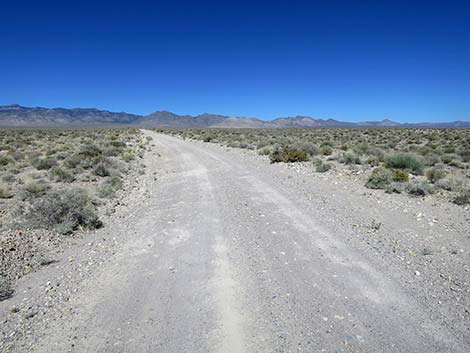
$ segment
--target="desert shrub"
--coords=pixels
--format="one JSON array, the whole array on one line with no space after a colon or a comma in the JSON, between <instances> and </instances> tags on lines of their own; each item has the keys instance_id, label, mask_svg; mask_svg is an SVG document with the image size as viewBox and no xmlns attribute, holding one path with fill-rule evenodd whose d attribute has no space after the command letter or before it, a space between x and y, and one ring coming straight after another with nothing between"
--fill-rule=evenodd
<instances>
[{"instance_id":1,"label":"desert shrub","mask_svg":"<svg viewBox=\"0 0 470 353\"><path fill-rule=\"evenodd\" d=\"M453 146L445 146L443 149L444 153L455 153L455 147Z\"/></svg>"},{"instance_id":2,"label":"desert shrub","mask_svg":"<svg viewBox=\"0 0 470 353\"><path fill-rule=\"evenodd\" d=\"M369 147L367 143L358 143L360 144L356 144L353 149L356 154L360 155L364 155L368 153L369 149Z\"/></svg>"},{"instance_id":3,"label":"desert shrub","mask_svg":"<svg viewBox=\"0 0 470 353\"><path fill-rule=\"evenodd\" d=\"M8 169L8 172L14 175L16 175L20 173L21 172L20 167L24 167L21 165L19 165L17 169L17 167L12 167Z\"/></svg>"},{"instance_id":4,"label":"desert shrub","mask_svg":"<svg viewBox=\"0 0 470 353\"><path fill-rule=\"evenodd\" d=\"M79 167L80 167L87 170L96 167L101 161L105 160L106 157L102 156L97 156L95 157L86 157L82 158L81 163L80 161Z\"/></svg>"},{"instance_id":5,"label":"desert shrub","mask_svg":"<svg viewBox=\"0 0 470 353\"><path fill-rule=\"evenodd\" d=\"M19 193L19 197L24 201L24 200L36 198L40 196L44 195L49 188L49 185L43 180L42 179L38 180L28 179Z\"/></svg>"},{"instance_id":6,"label":"desert shrub","mask_svg":"<svg viewBox=\"0 0 470 353\"><path fill-rule=\"evenodd\" d=\"M416 174L422 174L424 168L424 164L416 155L409 153L397 153L389 155L385 158L385 163L386 167L391 168L401 169L408 170Z\"/></svg>"},{"instance_id":7,"label":"desert shrub","mask_svg":"<svg viewBox=\"0 0 470 353\"><path fill-rule=\"evenodd\" d=\"M385 188L385 192L390 194L391 193L398 193L398 194L402 193L405 189L404 184L399 182L392 182L392 183L386 186Z\"/></svg>"},{"instance_id":8,"label":"desert shrub","mask_svg":"<svg viewBox=\"0 0 470 353\"><path fill-rule=\"evenodd\" d=\"M113 197L118 190L121 189L123 184L121 178L117 176L113 176L105 179L98 188L98 196L101 198L109 198Z\"/></svg>"},{"instance_id":9,"label":"desert shrub","mask_svg":"<svg viewBox=\"0 0 470 353\"><path fill-rule=\"evenodd\" d=\"M415 181L416 182L411 182L406 184L405 189L407 193L416 196L424 196L430 194L434 192L434 188L428 183L423 181L419 182Z\"/></svg>"},{"instance_id":10,"label":"desert shrub","mask_svg":"<svg viewBox=\"0 0 470 353\"><path fill-rule=\"evenodd\" d=\"M367 164L368 164L373 167L379 166L380 165L380 161L374 156L369 156L367 160Z\"/></svg>"},{"instance_id":11,"label":"desert shrub","mask_svg":"<svg viewBox=\"0 0 470 353\"><path fill-rule=\"evenodd\" d=\"M122 154L122 160L126 161L124 162L129 162L135 159L135 157L134 153L128 152L126 152Z\"/></svg>"},{"instance_id":12,"label":"desert shrub","mask_svg":"<svg viewBox=\"0 0 470 353\"><path fill-rule=\"evenodd\" d=\"M380 167L376 167L372 172L368 180L365 185L367 188L374 189L384 189L391 183L393 179L393 175L391 171L387 169Z\"/></svg>"},{"instance_id":13,"label":"desert shrub","mask_svg":"<svg viewBox=\"0 0 470 353\"><path fill-rule=\"evenodd\" d=\"M447 176L446 178L439 180L436 182L436 186L449 191L458 191L464 189L466 186L466 180L462 178L453 176Z\"/></svg>"},{"instance_id":14,"label":"desert shrub","mask_svg":"<svg viewBox=\"0 0 470 353\"><path fill-rule=\"evenodd\" d=\"M385 154L383 150L379 148L369 148L368 151L370 157L368 158L373 158L379 162L383 162L385 158Z\"/></svg>"},{"instance_id":15,"label":"desert shrub","mask_svg":"<svg viewBox=\"0 0 470 353\"><path fill-rule=\"evenodd\" d=\"M426 165L431 166L433 166L441 162L441 160L439 156L435 154L427 154L425 157L424 161Z\"/></svg>"},{"instance_id":16,"label":"desert shrub","mask_svg":"<svg viewBox=\"0 0 470 353\"><path fill-rule=\"evenodd\" d=\"M93 144L86 144L88 145L84 145L80 146L78 154L79 155L82 157L96 157L102 154L102 149L97 146Z\"/></svg>"},{"instance_id":17,"label":"desert shrub","mask_svg":"<svg viewBox=\"0 0 470 353\"><path fill-rule=\"evenodd\" d=\"M459 153L459 154L464 162L470 162L470 149L465 149L467 150L461 150Z\"/></svg>"},{"instance_id":18,"label":"desert shrub","mask_svg":"<svg viewBox=\"0 0 470 353\"><path fill-rule=\"evenodd\" d=\"M465 205L470 204L470 187L466 187L459 192L452 201L456 204L459 205Z\"/></svg>"},{"instance_id":19,"label":"desert shrub","mask_svg":"<svg viewBox=\"0 0 470 353\"><path fill-rule=\"evenodd\" d=\"M421 146L423 147L419 147L417 150L418 153L423 156L427 156L429 154L433 152L433 148L432 148L429 146Z\"/></svg>"},{"instance_id":20,"label":"desert shrub","mask_svg":"<svg viewBox=\"0 0 470 353\"><path fill-rule=\"evenodd\" d=\"M307 158L307 153L304 151L302 151L288 147L282 147L284 148L279 148L273 151L270 155L270 156L271 163L286 162L284 163L297 162L305 161L309 158Z\"/></svg>"},{"instance_id":21,"label":"desert shrub","mask_svg":"<svg viewBox=\"0 0 470 353\"><path fill-rule=\"evenodd\" d=\"M93 174L98 176L105 177L110 175L112 169L108 162L100 161L93 169Z\"/></svg>"},{"instance_id":22,"label":"desert shrub","mask_svg":"<svg viewBox=\"0 0 470 353\"><path fill-rule=\"evenodd\" d=\"M446 178L438 180L435 183L436 186L444 190L451 191L454 189L454 183L450 180Z\"/></svg>"},{"instance_id":23,"label":"desert shrub","mask_svg":"<svg viewBox=\"0 0 470 353\"><path fill-rule=\"evenodd\" d=\"M122 154L124 149L120 147L112 146L108 146L104 148L102 154L104 156L112 157L116 157Z\"/></svg>"},{"instance_id":24,"label":"desert shrub","mask_svg":"<svg viewBox=\"0 0 470 353\"><path fill-rule=\"evenodd\" d=\"M122 141L120 141L116 139L115 139L111 141L110 140L109 145L116 148L121 148L121 149L126 147L126 143Z\"/></svg>"},{"instance_id":25,"label":"desert shrub","mask_svg":"<svg viewBox=\"0 0 470 353\"><path fill-rule=\"evenodd\" d=\"M0 155L0 166L5 166L9 164L14 162L14 159L8 156Z\"/></svg>"},{"instance_id":26,"label":"desert shrub","mask_svg":"<svg viewBox=\"0 0 470 353\"><path fill-rule=\"evenodd\" d=\"M2 173L1 178L2 181L7 182L11 182L15 180L15 174L10 171L6 171L8 172Z\"/></svg>"},{"instance_id":27,"label":"desert shrub","mask_svg":"<svg viewBox=\"0 0 470 353\"><path fill-rule=\"evenodd\" d=\"M430 168L425 171L425 175L429 182L433 183L433 184L437 182L439 180L444 178L447 174L445 170L441 167L433 167L431 168Z\"/></svg>"},{"instance_id":28,"label":"desert shrub","mask_svg":"<svg viewBox=\"0 0 470 353\"><path fill-rule=\"evenodd\" d=\"M332 165L328 163L322 162L324 161L319 160L319 161L315 163L316 169L315 167L315 171L321 173L326 172L332 168Z\"/></svg>"},{"instance_id":29,"label":"desert shrub","mask_svg":"<svg viewBox=\"0 0 470 353\"><path fill-rule=\"evenodd\" d=\"M323 155L328 156L332 154L333 153L333 149L329 146L327 145L325 145L321 147L321 152Z\"/></svg>"},{"instance_id":30,"label":"desert shrub","mask_svg":"<svg viewBox=\"0 0 470 353\"><path fill-rule=\"evenodd\" d=\"M313 156L318 155L321 153L321 149L317 146L313 144L309 143L305 142L307 143L298 143L295 147L299 150L306 152L308 155Z\"/></svg>"},{"instance_id":31,"label":"desert shrub","mask_svg":"<svg viewBox=\"0 0 470 353\"><path fill-rule=\"evenodd\" d=\"M244 141L240 141L238 144L238 148L245 149L252 149L252 146L246 142Z\"/></svg>"},{"instance_id":32,"label":"desert shrub","mask_svg":"<svg viewBox=\"0 0 470 353\"><path fill-rule=\"evenodd\" d=\"M442 162L446 164L451 164L454 160L454 156L452 155L443 155L441 158Z\"/></svg>"},{"instance_id":33,"label":"desert shrub","mask_svg":"<svg viewBox=\"0 0 470 353\"><path fill-rule=\"evenodd\" d=\"M455 159L453 160L449 163L447 164L450 166L463 169L465 168L465 165L460 161Z\"/></svg>"},{"instance_id":34,"label":"desert shrub","mask_svg":"<svg viewBox=\"0 0 470 353\"><path fill-rule=\"evenodd\" d=\"M73 169L80 165L81 161L82 161L83 157L78 154L73 154L64 160L63 165L68 168L71 169Z\"/></svg>"},{"instance_id":35,"label":"desert shrub","mask_svg":"<svg viewBox=\"0 0 470 353\"><path fill-rule=\"evenodd\" d=\"M51 157L46 157L44 158L36 158L31 161L31 165L37 169L38 170L47 170L51 168L56 165L57 165L57 160Z\"/></svg>"},{"instance_id":36,"label":"desert shrub","mask_svg":"<svg viewBox=\"0 0 470 353\"><path fill-rule=\"evenodd\" d=\"M68 170L62 167L56 167L52 168L50 173L52 177L54 177L56 181L69 183L74 181L75 179L75 175L73 174Z\"/></svg>"},{"instance_id":37,"label":"desert shrub","mask_svg":"<svg viewBox=\"0 0 470 353\"><path fill-rule=\"evenodd\" d=\"M55 153L55 158L58 160L65 160L69 155L69 153L67 152L60 152L56 154Z\"/></svg>"},{"instance_id":38,"label":"desert shrub","mask_svg":"<svg viewBox=\"0 0 470 353\"><path fill-rule=\"evenodd\" d=\"M398 182L408 182L409 180L409 174L406 172L400 169L393 169L392 172L393 176L392 177L393 181Z\"/></svg>"},{"instance_id":39,"label":"desert shrub","mask_svg":"<svg viewBox=\"0 0 470 353\"><path fill-rule=\"evenodd\" d=\"M59 191L53 191L38 199L33 203L30 209L26 214L27 220L34 226L39 227L43 227L47 229L54 229L63 234L68 234L79 227L90 229L99 228L102 224L97 215L93 204L86 190L76 188Z\"/></svg>"},{"instance_id":40,"label":"desert shrub","mask_svg":"<svg viewBox=\"0 0 470 353\"><path fill-rule=\"evenodd\" d=\"M353 153L348 152L350 153L346 153L341 157L340 158L339 162L346 164L360 164L361 162L360 157Z\"/></svg>"},{"instance_id":41,"label":"desert shrub","mask_svg":"<svg viewBox=\"0 0 470 353\"><path fill-rule=\"evenodd\" d=\"M269 155L271 152L271 148L267 147L263 147L259 149L258 152L259 155Z\"/></svg>"},{"instance_id":42,"label":"desert shrub","mask_svg":"<svg viewBox=\"0 0 470 353\"><path fill-rule=\"evenodd\" d=\"M8 184L2 181L0 181L0 199L4 199L9 198L13 195L12 194L8 185Z\"/></svg>"}]
</instances>

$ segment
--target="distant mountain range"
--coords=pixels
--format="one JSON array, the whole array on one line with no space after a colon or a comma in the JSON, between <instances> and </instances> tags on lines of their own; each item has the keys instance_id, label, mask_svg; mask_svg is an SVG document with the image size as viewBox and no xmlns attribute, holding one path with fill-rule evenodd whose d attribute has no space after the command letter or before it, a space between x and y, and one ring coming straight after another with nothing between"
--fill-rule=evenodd
<instances>
[{"instance_id":1,"label":"distant mountain range","mask_svg":"<svg viewBox=\"0 0 470 353\"><path fill-rule=\"evenodd\" d=\"M419 127L432 128L470 128L470 121L459 121L440 123L409 123L403 124L386 119L381 121L345 122L332 119L317 119L306 116L282 117L267 122L256 118L238 117L232 117L207 113L195 116L185 115L179 115L166 111L158 111L146 116L131 114L123 112L113 112L91 108L76 108L72 109L58 108L53 109L38 107L31 108L18 105L5 105L0 107L0 126L5 127L62 127L110 126L160 127L167 128L292 128L381 128Z\"/></svg>"}]
</instances>

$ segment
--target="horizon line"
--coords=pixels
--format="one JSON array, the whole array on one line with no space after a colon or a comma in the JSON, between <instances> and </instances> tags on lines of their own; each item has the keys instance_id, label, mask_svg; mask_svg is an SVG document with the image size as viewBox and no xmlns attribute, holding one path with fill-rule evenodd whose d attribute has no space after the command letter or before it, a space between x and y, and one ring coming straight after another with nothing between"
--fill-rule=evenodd
<instances>
[{"instance_id":1,"label":"horizon line","mask_svg":"<svg viewBox=\"0 0 470 353\"><path fill-rule=\"evenodd\" d=\"M323 117L315 117L311 115L301 114L295 114L282 116L280 115L269 119L265 119L254 116L242 115L236 115L216 113L210 113L207 111L194 115L185 113L177 113L174 111L166 109L158 109L146 114L142 114L130 112L123 110L115 110L108 108L87 107L73 106L57 106L53 107L44 105L45 106L28 106L16 103L9 104L0 104L0 107L13 107L15 106L30 109L38 108L54 110L55 109L64 109L68 110L81 109L86 110L86 109L102 111L106 111L112 113L121 113L143 117L151 115L160 112L166 112L180 116L189 116L195 118L202 115L217 115L231 118L254 119L267 122L276 120L277 119L302 117L325 121L330 120L347 123L360 123L390 121L394 123L405 124L435 124L461 122L470 122L470 118L466 119L466 118L450 120L438 120L434 121L424 120L412 122L408 120L399 119L395 120L389 117L379 118L375 120L374 119L354 120L341 120L341 118Z\"/></svg>"}]
</instances>

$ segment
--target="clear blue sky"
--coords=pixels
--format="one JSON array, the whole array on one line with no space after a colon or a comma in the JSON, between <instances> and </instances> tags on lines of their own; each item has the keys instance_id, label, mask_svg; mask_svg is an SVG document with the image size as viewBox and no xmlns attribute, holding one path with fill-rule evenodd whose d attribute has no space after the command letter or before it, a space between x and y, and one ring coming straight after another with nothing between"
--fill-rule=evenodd
<instances>
[{"instance_id":1,"label":"clear blue sky","mask_svg":"<svg viewBox=\"0 0 470 353\"><path fill-rule=\"evenodd\" d=\"M67 107L91 107L145 114L158 110L169 110L178 113L198 114L204 112L257 117L268 119L280 116L300 115L353 121L389 118L398 121L425 121L470 120L470 3L446 1L320 1L177 1L129 2L33 1L2 1L0 28L0 104L18 103L26 106Z\"/></svg>"}]
</instances>

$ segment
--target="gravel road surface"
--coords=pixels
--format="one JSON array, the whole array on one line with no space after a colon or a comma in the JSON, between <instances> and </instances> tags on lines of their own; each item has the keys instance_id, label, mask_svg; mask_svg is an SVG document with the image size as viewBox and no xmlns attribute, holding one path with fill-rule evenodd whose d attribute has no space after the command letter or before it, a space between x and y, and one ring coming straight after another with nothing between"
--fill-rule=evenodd
<instances>
[{"instance_id":1,"label":"gravel road surface","mask_svg":"<svg viewBox=\"0 0 470 353\"><path fill-rule=\"evenodd\" d=\"M233 352L470 352L470 341L464 330L468 326L456 324L457 318L448 310L434 309L425 296L408 284L416 274L406 272L380 256L367 254L368 249L351 241L350 224L342 224L306 205L320 202L297 188L270 177L265 164L234 157L228 151L148 131L143 132L153 138L158 155L147 156L147 175L141 190L130 196L129 205L117 221L96 232L105 239L120 239L110 255L84 279L70 295L61 313L44 313L36 325L42 322L44 327L24 335L23 340L28 342L28 352ZM60 271L67 271L65 261L37 277L42 280L59 278ZM25 351L24 344L13 347L11 351Z\"/></svg>"}]
</instances>

